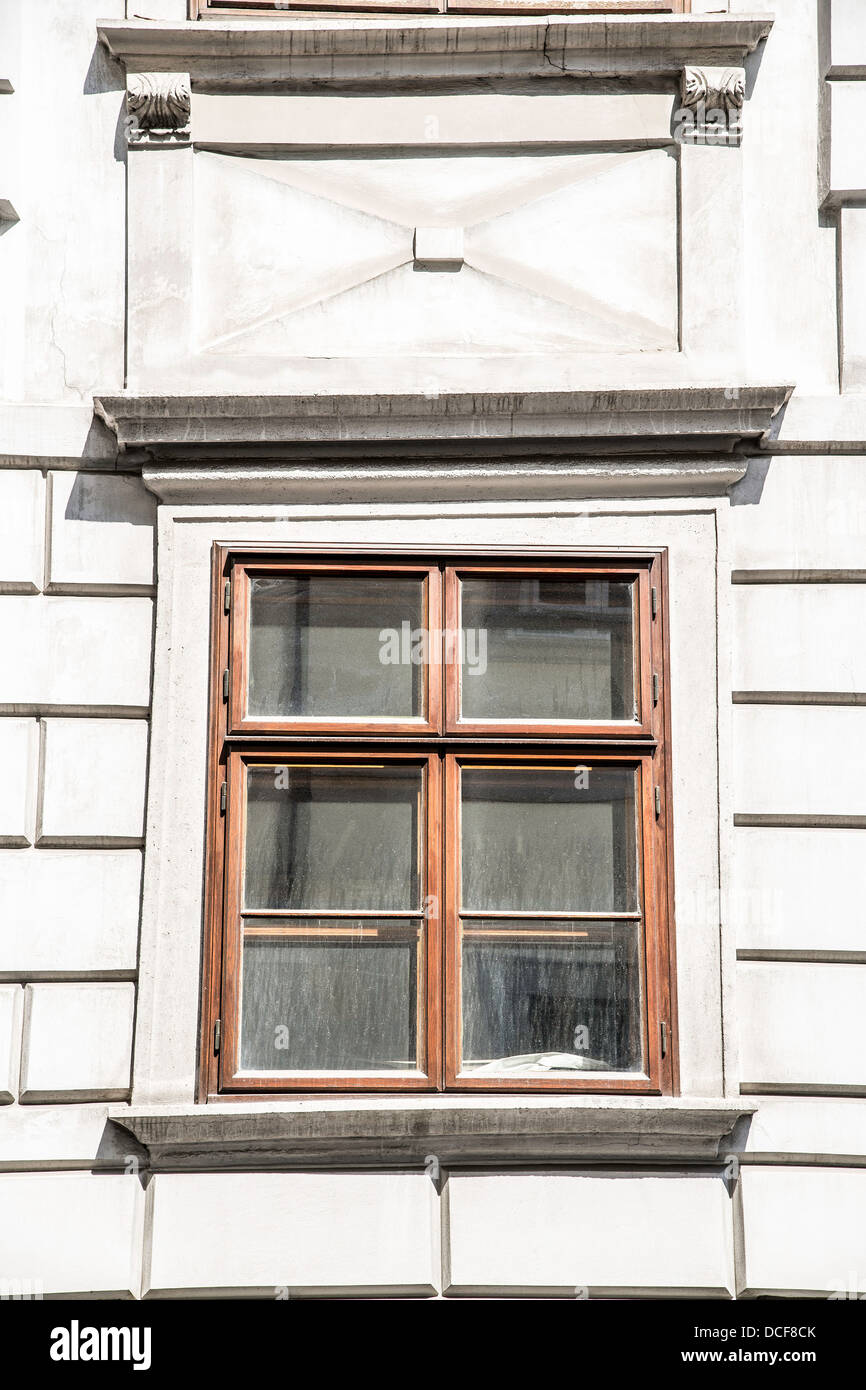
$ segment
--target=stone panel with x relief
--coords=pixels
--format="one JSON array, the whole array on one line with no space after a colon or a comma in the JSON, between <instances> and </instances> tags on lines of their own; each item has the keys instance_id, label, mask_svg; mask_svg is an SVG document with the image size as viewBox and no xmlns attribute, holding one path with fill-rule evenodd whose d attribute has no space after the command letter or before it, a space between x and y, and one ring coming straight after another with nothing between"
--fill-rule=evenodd
<instances>
[{"instance_id":1,"label":"stone panel with x relief","mask_svg":"<svg viewBox=\"0 0 866 1390\"><path fill-rule=\"evenodd\" d=\"M487 356L676 351L678 340L677 161L668 148L598 153L416 152L376 157L339 153L261 159L200 151L195 157L196 247L194 294L196 351L233 357Z\"/></svg>"}]
</instances>

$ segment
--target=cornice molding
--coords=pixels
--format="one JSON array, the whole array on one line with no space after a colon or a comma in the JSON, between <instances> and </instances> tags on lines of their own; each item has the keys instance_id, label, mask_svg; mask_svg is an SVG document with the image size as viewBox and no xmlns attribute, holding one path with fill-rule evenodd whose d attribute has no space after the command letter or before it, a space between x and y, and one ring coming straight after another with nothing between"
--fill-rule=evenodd
<instances>
[{"instance_id":1,"label":"cornice molding","mask_svg":"<svg viewBox=\"0 0 866 1390\"><path fill-rule=\"evenodd\" d=\"M163 503L179 506L225 505L235 507L387 501L394 503L527 500L558 505L568 499L694 497L720 497L745 477L750 459L743 455L732 455L723 459L649 459L616 458L599 461L538 457L469 461L447 458L388 461L349 460L270 465L145 462L140 469L143 482Z\"/></svg>"},{"instance_id":2,"label":"cornice molding","mask_svg":"<svg viewBox=\"0 0 866 1390\"><path fill-rule=\"evenodd\" d=\"M189 70L194 82L247 88L283 80L353 80L390 81L421 77L429 79L507 76L614 76L678 74L687 66L740 67L772 29L772 16L723 14L695 16L618 16L488 17L424 16L185 22L103 20L97 26L100 43L131 71Z\"/></svg>"},{"instance_id":3,"label":"cornice molding","mask_svg":"<svg viewBox=\"0 0 866 1390\"><path fill-rule=\"evenodd\" d=\"M389 454L423 458L447 453L467 459L493 454L641 454L728 453L743 443L760 444L793 390L788 385L678 386L600 390L401 394L239 395L120 395L95 397L95 412L116 436L122 449L173 461L204 459L335 457L354 452L366 457Z\"/></svg>"},{"instance_id":4,"label":"cornice molding","mask_svg":"<svg viewBox=\"0 0 866 1390\"><path fill-rule=\"evenodd\" d=\"M569 1163L579 1161L713 1164L726 1159L736 1125L752 1116L758 1105L742 1100L580 1097L562 1099L438 1098L430 1100L329 1100L219 1105L111 1108L108 1116L144 1148L151 1170L200 1170L210 1168L310 1168L423 1166L431 1154L443 1165L471 1164Z\"/></svg>"}]
</instances>

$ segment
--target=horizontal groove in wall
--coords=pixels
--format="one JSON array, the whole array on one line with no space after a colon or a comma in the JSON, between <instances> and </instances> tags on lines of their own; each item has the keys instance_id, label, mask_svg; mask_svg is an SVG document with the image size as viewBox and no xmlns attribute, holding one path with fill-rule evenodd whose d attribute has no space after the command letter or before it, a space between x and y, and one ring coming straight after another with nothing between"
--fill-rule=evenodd
<instances>
[{"instance_id":1,"label":"horizontal groove in wall","mask_svg":"<svg viewBox=\"0 0 866 1390\"><path fill-rule=\"evenodd\" d=\"M59 456L3 453L0 457L0 469L38 471L75 471L83 473L134 475L141 472L141 464L121 464L119 460L112 459L100 460L78 456Z\"/></svg>"},{"instance_id":2,"label":"horizontal groove in wall","mask_svg":"<svg viewBox=\"0 0 866 1390\"><path fill-rule=\"evenodd\" d=\"M91 849L111 849L142 848L144 844L144 836L133 837L119 836L38 836L36 843L36 848Z\"/></svg>"},{"instance_id":3,"label":"horizontal groove in wall","mask_svg":"<svg viewBox=\"0 0 866 1390\"><path fill-rule=\"evenodd\" d=\"M95 718L148 719L150 714L150 706L87 704L40 704L15 702L13 703L0 703L0 717Z\"/></svg>"},{"instance_id":4,"label":"horizontal groove in wall","mask_svg":"<svg viewBox=\"0 0 866 1390\"><path fill-rule=\"evenodd\" d=\"M801 1167L866 1167L866 1154L849 1154L783 1151L740 1152L732 1148L731 1153L736 1155L741 1167L766 1165ZM4 1159L0 1156L0 1173L26 1172L43 1173L73 1171L84 1171L107 1174L126 1173L127 1169L119 1163L117 1157L100 1158L95 1154L92 1159L34 1158ZM677 1161L675 1165L677 1176L685 1169L712 1172L728 1161L727 1152L717 1163L696 1165ZM635 1165L624 1174L626 1178L649 1174L656 1176L656 1165ZM541 1168L536 1164L524 1170L509 1168L509 1173L524 1171L533 1174L558 1171L558 1167ZM489 1172L494 1175L501 1175L501 1168L492 1167L488 1169L472 1168L471 1175L476 1176ZM596 1162L581 1160L581 1168L594 1173L601 1165ZM199 1172L221 1170L200 1168L190 1171ZM141 1171L147 1171L147 1164L142 1162ZM270 1171L293 1171L279 1168Z\"/></svg>"},{"instance_id":5,"label":"horizontal groove in wall","mask_svg":"<svg viewBox=\"0 0 866 1390\"><path fill-rule=\"evenodd\" d=\"M758 1153L741 1153L737 1155L741 1167L748 1165L795 1166L845 1168L866 1168L866 1154L844 1154L776 1151L762 1151Z\"/></svg>"},{"instance_id":6,"label":"horizontal groove in wall","mask_svg":"<svg viewBox=\"0 0 866 1390\"><path fill-rule=\"evenodd\" d=\"M866 570L840 569L785 570L777 569L732 570L731 580L732 584L748 585L771 584L855 584L866 583Z\"/></svg>"},{"instance_id":7,"label":"horizontal groove in wall","mask_svg":"<svg viewBox=\"0 0 866 1390\"><path fill-rule=\"evenodd\" d=\"M866 1097L866 1082L861 1085L839 1085L831 1083L772 1083L768 1082L760 1083L741 1082L739 1088L740 1095L761 1095L831 1097Z\"/></svg>"},{"instance_id":8,"label":"horizontal groove in wall","mask_svg":"<svg viewBox=\"0 0 866 1390\"><path fill-rule=\"evenodd\" d=\"M808 949L787 950L783 949L761 949L737 948L736 959L743 962L756 962L855 964L866 964L866 951L859 951Z\"/></svg>"},{"instance_id":9,"label":"horizontal groove in wall","mask_svg":"<svg viewBox=\"0 0 866 1390\"><path fill-rule=\"evenodd\" d=\"M23 1105L35 1105L50 1104L54 1105L108 1102L122 1102L128 1100L130 1093L130 1087L105 1089L57 1091L45 1090L21 1091L18 1102Z\"/></svg>"},{"instance_id":10,"label":"horizontal groove in wall","mask_svg":"<svg viewBox=\"0 0 866 1390\"><path fill-rule=\"evenodd\" d=\"M110 597L156 597L156 587L152 584L95 583L66 583L57 581L48 583L43 590L44 596Z\"/></svg>"},{"instance_id":11,"label":"horizontal groove in wall","mask_svg":"<svg viewBox=\"0 0 866 1390\"><path fill-rule=\"evenodd\" d=\"M43 1160L31 1159L5 1160L0 1157L0 1173L40 1173L82 1171L97 1173L122 1173L129 1171L118 1166L117 1160L101 1160L95 1154L92 1159L49 1159Z\"/></svg>"},{"instance_id":12,"label":"horizontal groove in wall","mask_svg":"<svg viewBox=\"0 0 866 1390\"><path fill-rule=\"evenodd\" d=\"M138 975L137 968L131 967L124 969L112 969L62 970L40 971L6 969L0 970L0 983L5 984L50 983L74 983L135 982Z\"/></svg>"},{"instance_id":13,"label":"horizontal groove in wall","mask_svg":"<svg viewBox=\"0 0 866 1390\"><path fill-rule=\"evenodd\" d=\"M738 827L841 829L866 829L866 816L757 813L734 813L733 824Z\"/></svg>"},{"instance_id":14,"label":"horizontal groove in wall","mask_svg":"<svg viewBox=\"0 0 866 1390\"><path fill-rule=\"evenodd\" d=\"M734 1296L731 1289L723 1286L671 1285L621 1285L586 1285L586 1301L631 1299L648 1301L669 1300L707 1300L732 1301ZM519 1284L502 1285L452 1284L443 1289L443 1298L458 1299L531 1299L548 1299L575 1300L575 1286ZM179 1296L188 1296L182 1291Z\"/></svg>"},{"instance_id":15,"label":"horizontal groove in wall","mask_svg":"<svg viewBox=\"0 0 866 1390\"><path fill-rule=\"evenodd\" d=\"M732 695L732 703L738 705L778 705L855 707L866 706L866 692L851 692L781 691L734 691Z\"/></svg>"},{"instance_id":16,"label":"horizontal groove in wall","mask_svg":"<svg viewBox=\"0 0 866 1390\"><path fill-rule=\"evenodd\" d=\"M26 848L30 847L31 843L30 839L25 836L19 835L0 835L0 848Z\"/></svg>"},{"instance_id":17,"label":"horizontal groove in wall","mask_svg":"<svg viewBox=\"0 0 866 1390\"><path fill-rule=\"evenodd\" d=\"M431 1284L391 1285L334 1285L291 1285L288 1294L291 1300L319 1301L323 1299L346 1300L371 1300L438 1299L439 1290ZM153 1288L146 1284L140 1296L141 1302L225 1299L230 1300L274 1300L274 1285L244 1286L227 1284L215 1290L212 1286L185 1286ZM528 1296L518 1289L514 1297L535 1296L530 1289ZM574 1289L562 1296L574 1299ZM98 1297L104 1301L109 1295L99 1293ZM74 1298L83 1299L85 1295L76 1293Z\"/></svg>"},{"instance_id":18,"label":"horizontal groove in wall","mask_svg":"<svg viewBox=\"0 0 866 1390\"><path fill-rule=\"evenodd\" d=\"M154 598L156 594L156 586L152 584L130 584L108 582L76 583L52 582L42 587L29 581L0 580L0 596L92 597L96 598L115 597L133 597Z\"/></svg>"}]
</instances>

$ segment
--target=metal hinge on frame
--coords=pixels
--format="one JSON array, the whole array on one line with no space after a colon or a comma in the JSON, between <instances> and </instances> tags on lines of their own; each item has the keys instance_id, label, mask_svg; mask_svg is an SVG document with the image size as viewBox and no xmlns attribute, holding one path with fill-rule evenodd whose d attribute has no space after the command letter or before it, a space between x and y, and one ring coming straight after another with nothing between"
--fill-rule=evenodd
<instances>
[{"instance_id":1,"label":"metal hinge on frame","mask_svg":"<svg viewBox=\"0 0 866 1390\"><path fill-rule=\"evenodd\" d=\"M224 613L229 615L231 604L231 583L230 579L226 579L224 586Z\"/></svg>"},{"instance_id":2,"label":"metal hinge on frame","mask_svg":"<svg viewBox=\"0 0 866 1390\"><path fill-rule=\"evenodd\" d=\"M659 684L659 677L657 673L653 673L652 681L653 697L653 704L657 705L659 701L659 693L660 689Z\"/></svg>"},{"instance_id":3,"label":"metal hinge on frame","mask_svg":"<svg viewBox=\"0 0 866 1390\"><path fill-rule=\"evenodd\" d=\"M661 1057L665 1059L668 1049L668 1025L666 1021L660 1021L660 1037Z\"/></svg>"},{"instance_id":4,"label":"metal hinge on frame","mask_svg":"<svg viewBox=\"0 0 866 1390\"><path fill-rule=\"evenodd\" d=\"M217 1019L214 1024L213 1050L215 1054L219 1054L221 1046L221 1020Z\"/></svg>"},{"instance_id":5,"label":"metal hinge on frame","mask_svg":"<svg viewBox=\"0 0 866 1390\"><path fill-rule=\"evenodd\" d=\"M657 616L658 612L658 592L656 586L651 586L651 615L654 620Z\"/></svg>"},{"instance_id":6,"label":"metal hinge on frame","mask_svg":"<svg viewBox=\"0 0 866 1390\"><path fill-rule=\"evenodd\" d=\"M225 781L222 781L220 788L220 813L225 815L227 800L227 785Z\"/></svg>"},{"instance_id":7,"label":"metal hinge on frame","mask_svg":"<svg viewBox=\"0 0 866 1390\"><path fill-rule=\"evenodd\" d=\"M222 691L223 699L227 701L229 696L230 680L229 668L225 668L222 679Z\"/></svg>"},{"instance_id":8,"label":"metal hinge on frame","mask_svg":"<svg viewBox=\"0 0 866 1390\"><path fill-rule=\"evenodd\" d=\"M657 818L661 815L661 791L659 786L655 786L654 791L654 798L655 814Z\"/></svg>"}]
</instances>

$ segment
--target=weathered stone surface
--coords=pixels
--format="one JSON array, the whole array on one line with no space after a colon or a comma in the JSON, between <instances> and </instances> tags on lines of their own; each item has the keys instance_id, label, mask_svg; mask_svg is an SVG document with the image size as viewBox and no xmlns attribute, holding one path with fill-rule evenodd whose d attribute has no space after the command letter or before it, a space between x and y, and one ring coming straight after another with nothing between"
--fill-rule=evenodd
<instances>
[{"instance_id":1,"label":"weathered stone surface","mask_svg":"<svg viewBox=\"0 0 866 1390\"><path fill-rule=\"evenodd\" d=\"M147 1148L153 1167L188 1168L203 1164L231 1166L253 1164L396 1166L423 1161L426 1153L435 1153L442 1163L520 1163L533 1161L638 1158L642 1161L714 1161L739 1118L752 1113L751 1103L679 1099L571 1097L552 1102L539 1097L505 1101L477 1097L420 1101L322 1101L228 1107L169 1107L112 1111L112 1118Z\"/></svg>"}]
</instances>

